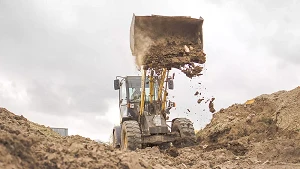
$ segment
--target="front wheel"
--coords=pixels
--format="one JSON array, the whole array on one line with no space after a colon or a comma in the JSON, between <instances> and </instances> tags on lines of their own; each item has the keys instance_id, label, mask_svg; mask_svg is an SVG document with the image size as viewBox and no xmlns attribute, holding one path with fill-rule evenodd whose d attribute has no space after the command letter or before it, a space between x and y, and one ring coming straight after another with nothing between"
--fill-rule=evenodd
<instances>
[{"instance_id":1,"label":"front wheel","mask_svg":"<svg viewBox=\"0 0 300 169\"><path fill-rule=\"evenodd\" d=\"M113 134L113 148L120 148L120 147L117 143L117 136L115 131Z\"/></svg>"},{"instance_id":2,"label":"front wheel","mask_svg":"<svg viewBox=\"0 0 300 169\"><path fill-rule=\"evenodd\" d=\"M178 133L178 139L176 139L173 143L174 146L179 147L183 147L195 145L196 141L196 137L194 129L193 124L189 119L183 118L178 118L174 120L173 120L172 124L171 131L174 132Z\"/></svg>"},{"instance_id":3,"label":"front wheel","mask_svg":"<svg viewBox=\"0 0 300 169\"><path fill-rule=\"evenodd\" d=\"M121 138L121 149L124 150L132 150L141 149L141 133L139 125L137 121L126 121L122 123Z\"/></svg>"}]
</instances>

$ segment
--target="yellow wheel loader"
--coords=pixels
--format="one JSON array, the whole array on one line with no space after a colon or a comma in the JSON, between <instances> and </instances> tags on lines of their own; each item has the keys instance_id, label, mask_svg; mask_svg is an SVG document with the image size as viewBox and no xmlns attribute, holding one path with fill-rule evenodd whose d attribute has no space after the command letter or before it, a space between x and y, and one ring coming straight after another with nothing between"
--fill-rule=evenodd
<instances>
[{"instance_id":1,"label":"yellow wheel loader","mask_svg":"<svg viewBox=\"0 0 300 169\"><path fill-rule=\"evenodd\" d=\"M136 58L137 65L141 72L141 76L117 76L114 82L114 89L119 91L120 126L115 126L112 133L113 139L112 144L114 148L120 148L123 150L132 150L144 148L148 146L158 146L166 148L170 146L170 142L175 146L185 146L195 143L195 133L193 124L189 119L183 118L176 118L168 121L170 110L176 106L174 102L167 100L168 90L172 90L174 87L173 81L174 77L169 75L169 71L173 68L179 68L185 65L190 65L196 63L203 63L203 54L201 54L203 47L203 41L202 30L203 18L197 19L189 17L175 16L159 16L155 15L147 16L133 16L130 32L130 44L132 53Z\"/></svg>"}]
</instances>

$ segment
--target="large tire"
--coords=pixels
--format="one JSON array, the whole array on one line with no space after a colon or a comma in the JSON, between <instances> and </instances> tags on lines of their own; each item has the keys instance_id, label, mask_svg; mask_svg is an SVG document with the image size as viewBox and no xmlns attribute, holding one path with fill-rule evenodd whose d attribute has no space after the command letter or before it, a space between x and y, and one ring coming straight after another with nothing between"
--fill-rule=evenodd
<instances>
[{"instance_id":1,"label":"large tire","mask_svg":"<svg viewBox=\"0 0 300 169\"><path fill-rule=\"evenodd\" d=\"M195 144L196 142L196 137L194 129L193 124L189 119L183 118L176 118L172 123L171 131L174 132L178 133L179 139L178 139L175 141L173 143L174 146L179 147L191 146Z\"/></svg>"},{"instance_id":2,"label":"large tire","mask_svg":"<svg viewBox=\"0 0 300 169\"><path fill-rule=\"evenodd\" d=\"M116 149L120 148L121 142L121 127L119 126L115 126L113 132L113 139L112 144L113 148L117 148Z\"/></svg>"},{"instance_id":3,"label":"large tire","mask_svg":"<svg viewBox=\"0 0 300 169\"><path fill-rule=\"evenodd\" d=\"M121 149L124 150L132 150L141 149L141 133L139 125L137 121L126 121L122 123L121 138Z\"/></svg>"},{"instance_id":4,"label":"large tire","mask_svg":"<svg viewBox=\"0 0 300 169\"><path fill-rule=\"evenodd\" d=\"M115 130L113 133L113 148L117 148L116 149L121 147L117 144L117 136Z\"/></svg>"}]
</instances>

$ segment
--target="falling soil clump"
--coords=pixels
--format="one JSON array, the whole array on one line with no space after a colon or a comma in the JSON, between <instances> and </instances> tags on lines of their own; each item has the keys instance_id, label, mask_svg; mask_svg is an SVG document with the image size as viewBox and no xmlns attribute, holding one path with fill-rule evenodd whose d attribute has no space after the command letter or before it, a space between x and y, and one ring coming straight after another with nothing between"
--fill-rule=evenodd
<instances>
[{"instance_id":1,"label":"falling soil clump","mask_svg":"<svg viewBox=\"0 0 300 169\"><path fill-rule=\"evenodd\" d=\"M199 104L205 99L198 99L197 103Z\"/></svg>"},{"instance_id":2,"label":"falling soil clump","mask_svg":"<svg viewBox=\"0 0 300 169\"><path fill-rule=\"evenodd\" d=\"M203 75L201 73L203 69L202 63L203 65L206 61L206 59L205 54L202 49L195 47L189 46L193 50L189 50L189 52L187 52L185 50L186 45L172 45L176 42L166 45L167 46L157 45L151 45L150 49L145 52L143 58L144 58L143 65L144 65L146 69L153 68L157 73L161 72L163 68L172 69L170 68L175 68L181 70L187 77L191 78Z\"/></svg>"},{"instance_id":3,"label":"falling soil clump","mask_svg":"<svg viewBox=\"0 0 300 169\"><path fill-rule=\"evenodd\" d=\"M213 100L214 102L215 98L212 98L209 102L209 110L212 114L213 113L217 110L215 110Z\"/></svg>"}]
</instances>

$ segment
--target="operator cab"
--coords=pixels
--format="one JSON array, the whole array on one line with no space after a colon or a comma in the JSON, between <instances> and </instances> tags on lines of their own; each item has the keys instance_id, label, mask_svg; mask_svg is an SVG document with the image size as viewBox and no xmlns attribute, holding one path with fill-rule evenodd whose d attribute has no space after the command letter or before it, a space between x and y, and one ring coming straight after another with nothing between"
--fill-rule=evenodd
<instances>
[{"instance_id":1,"label":"operator cab","mask_svg":"<svg viewBox=\"0 0 300 169\"><path fill-rule=\"evenodd\" d=\"M132 119L137 120L139 114L139 110L141 98L141 90L142 92L141 83L141 76L129 76L125 77L121 77L118 79L114 80L114 88L115 90L119 90L119 105L121 117L121 121L124 121L124 117L126 119ZM145 103L149 102L150 100L150 90L149 79L147 76L145 83ZM157 101L158 99L158 85L157 81L154 81L154 92L153 101Z\"/></svg>"},{"instance_id":2,"label":"operator cab","mask_svg":"<svg viewBox=\"0 0 300 169\"><path fill-rule=\"evenodd\" d=\"M141 76L129 76L123 77L117 76L117 79L114 80L114 88L115 90L119 90L119 105L121 118L121 122L128 119L137 120L139 115L141 99L142 88L141 84L142 78ZM151 112L156 111L153 109L159 109L161 108L156 106L160 104L156 104L154 103L159 102L158 98L158 92L159 84L157 78L157 76L153 76L153 95L152 100L154 104L150 104L150 90L149 77L147 76L145 80L145 111L147 112ZM173 89L173 83L172 79L168 79L168 87L169 89Z\"/></svg>"}]
</instances>

